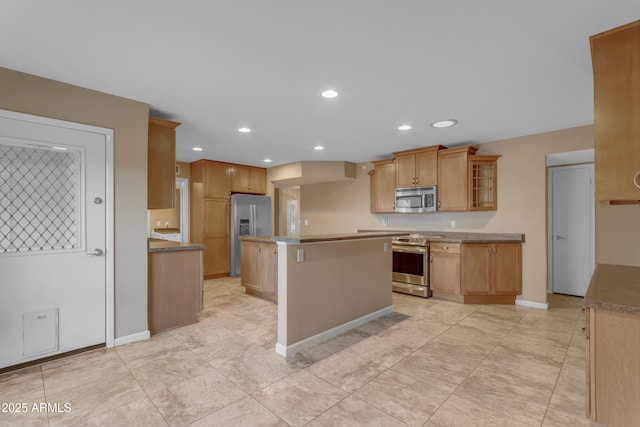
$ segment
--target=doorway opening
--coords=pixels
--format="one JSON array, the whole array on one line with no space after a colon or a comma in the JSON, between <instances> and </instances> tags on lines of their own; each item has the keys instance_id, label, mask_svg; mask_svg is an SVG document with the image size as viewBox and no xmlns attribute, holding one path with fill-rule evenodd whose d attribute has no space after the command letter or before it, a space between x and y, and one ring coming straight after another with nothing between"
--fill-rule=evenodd
<instances>
[{"instance_id":1,"label":"doorway opening","mask_svg":"<svg viewBox=\"0 0 640 427\"><path fill-rule=\"evenodd\" d=\"M548 176L548 292L584 297L595 265L595 204L593 150L583 150L581 151L547 156Z\"/></svg>"}]
</instances>

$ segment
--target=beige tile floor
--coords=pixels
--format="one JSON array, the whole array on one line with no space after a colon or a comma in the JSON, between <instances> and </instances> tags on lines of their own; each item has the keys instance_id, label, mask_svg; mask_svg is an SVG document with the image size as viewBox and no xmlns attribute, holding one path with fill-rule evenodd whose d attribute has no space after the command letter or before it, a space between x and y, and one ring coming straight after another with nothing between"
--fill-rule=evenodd
<instances>
[{"instance_id":1,"label":"beige tile floor","mask_svg":"<svg viewBox=\"0 0 640 427\"><path fill-rule=\"evenodd\" d=\"M27 403L27 413L0 413L0 426L291 426L571 426L590 425L584 417L584 365L581 298L553 295L549 311L515 306L471 306L398 294L393 295L395 312L350 331L286 360L275 354L277 308L274 304L242 293L238 279L226 278L205 282L205 310L197 324L158 334L148 340L111 349L100 349L0 375L0 403ZM32 411L33 403L59 404L60 411Z\"/></svg>"}]
</instances>

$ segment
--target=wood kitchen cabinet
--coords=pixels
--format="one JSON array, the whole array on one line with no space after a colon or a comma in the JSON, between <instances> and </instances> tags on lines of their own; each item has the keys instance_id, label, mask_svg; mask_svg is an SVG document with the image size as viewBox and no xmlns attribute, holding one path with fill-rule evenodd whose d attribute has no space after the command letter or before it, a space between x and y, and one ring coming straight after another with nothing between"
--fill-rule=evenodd
<instances>
[{"instance_id":1,"label":"wood kitchen cabinet","mask_svg":"<svg viewBox=\"0 0 640 427\"><path fill-rule=\"evenodd\" d=\"M176 164L175 145L175 129L181 124L177 122L150 117L149 119L148 140L148 161L147 165L148 183L148 209L160 209L173 208L175 204L175 185L176 172L175 168Z\"/></svg>"},{"instance_id":2,"label":"wood kitchen cabinet","mask_svg":"<svg viewBox=\"0 0 640 427\"><path fill-rule=\"evenodd\" d=\"M585 308L585 400L585 416L598 425L615 426L640 426L640 341L640 267L616 265L598 264L592 277L583 301Z\"/></svg>"},{"instance_id":3,"label":"wood kitchen cabinet","mask_svg":"<svg viewBox=\"0 0 640 427\"><path fill-rule=\"evenodd\" d=\"M497 210L497 160L502 156L496 155L486 155L482 156L476 155L468 156L468 207L470 211L480 211Z\"/></svg>"},{"instance_id":4,"label":"wood kitchen cabinet","mask_svg":"<svg viewBox=\"0 0 640 427\"><path fill-rule=\"evenodd\" d=\"M206 279L226 276L230 270L230 191L229 168L227 163L205 160L200 160L191 163L190 220L190 242L205 244L203 264L203 274Z\"/></svg>"},{"instance_id":5,"label":"wood kitchen cabinet","mask_svg":"<svg viewBox=\"0 0 640 427\"><path fill-rule=\"evenodd\" d=\"M461 290L460 275L460 244L456 243L450 243L430 242L430 257L429 262L430 285L435 297L460 301Z\"/></svg>"},{"instance_id":6,"label":"wood kitchen cabinet","mask_svg":"<svg viewBox=\"0 0 640 427\"><path fill-rule=\"evenodd\" d=\"M477 151L476 147L468 146L437 151L438 161L438 211L468 211L468 157Z\"/></svg>"},{"instance_id":7,"label":"wood kitchen cabinet","mask_svg":"<svg viewBox=\"0 0 640 427\"><path fill-rule=\"evenodd\" d=\"M373 161L374 166L374 170L370 172L371 194L371 213L380 213L395 212L395 191L396 185L395 181L396 175L396 165L393 158L383 160Z\"/></svg>"},{"instance_id":8,"label":"wood kitchen cabinet","mask_svg":"<svg viewBox=\"0 0 640 427\"><path fill-rule=\"evenodd\" d=\"M230 171L229 164L210 160L202 160L197 162L196 163L196 173L201 174L197 177L202 183L204 192L203 195L207 198L230 198ZM193 171L194 164L191 165Z\"/></svg>"},{"instance_id":9,"label":"wood kitchen cabinet","mask_svg":"<svg viewBox=\"0 0 640 427\"><path fill-rule=\"evenodd\" d=\"M585 330L586 344L585 348L586 362L586 396L585 415L593 421L609 426L640 426L640 387L638 383L640 376L640 315L632 314L591 307L586 309Z\"/></svg>"},{"instance_id":10,"label":"wood kitchen cabinet","mask_svg":"<svg viewBox=\"0 0 640 427\"><path fill-rule=\"evenodd\" d=\"M497 160L502 156L498 155L474 155L478 148L468 146L438 151L438 211L470 211L497 210Z\"/></svg>"},{"instance_id":11,"label":"wood kitchen cabinet","mask_svg":"<svg viewBox=\"0 0 640 427\"><path fill-rule=\"evenodd\" d=\"M273 301L277 301L277 245L274 243L241 240L241 285L245 287L245 292L260 296Z\"/></svg>"},{"instance_id":12,"label":"wood kitchen cabinet","mask_svg":"<svg viewBox=\"0 0 640 427\"><path fill-rule=\"evenodd\" d=\"M594 78L595 187L596 197L598 201L622 201L640 203L640 20L590 37L591 50Z\"/></svg>"},{"instance_id":13,"label":"wood kitchen cabinet","mask_svg":"<svg viewBox=\"0 0 640 427\"><path fill-rule=\"evenodd\" d=\"M433 186L438 184L438 150L447 148L438 144L437 146L402 151L393 153L395 155L396 167L395 171L396 175L396 186L399 188L423 186Z\"/></svg>"},{"instance_id":14,"label":"wood kitchen cabinet","mask_svg":"<svg viewBox=\"0 0 640 427\"><path fill-rule=\"evenodd\" d=\"M521 243L470 243L462 245L462 274L461 278L462 290L465 296L465 303L491 302L496 303L514 303L516 295L521 294L522 288L521 265Z\"/></svg>"},{"instance_id":15,"label":"wood kitchen cabinet","mask_svg":"<svg viewBox=\"0 0 640 427\"><path fill-rule=\"evenodd\" d=\"M244 165L230 164L230 182L231 192L237 193L266 194L266 169Z\"/></svg>"},{"instance_id":16,"label":"wood kitchen cabinet","mask_svg":"<svg viewBox=\"0 0 640 427\"><path fill-rule=\"evenodd\" d=\"M207 247L204 251L204 274L206 278L223 276L227 275L230 270L230 236L229 232L230 222L230 201L227 199L205 199L204 204L204 243Z\"/></svg>"}]
</instances>

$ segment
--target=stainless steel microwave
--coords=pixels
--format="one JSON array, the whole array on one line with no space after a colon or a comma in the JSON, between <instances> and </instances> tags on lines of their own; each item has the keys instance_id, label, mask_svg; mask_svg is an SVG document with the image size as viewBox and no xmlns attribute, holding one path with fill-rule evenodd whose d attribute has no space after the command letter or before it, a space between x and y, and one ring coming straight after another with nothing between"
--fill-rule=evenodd
<instances>
[{"instance_id":1,"label":"stainless steel microwave","mask_svg":"<svg viewBox=\"0 0 640 427\"><path fill-rule=\"evenodd\" d=\"M416 213L433 212L437 211L437 186L427 186L423 187L395 188L395 212L408 213Z\"/></svg>"}]
</instances>

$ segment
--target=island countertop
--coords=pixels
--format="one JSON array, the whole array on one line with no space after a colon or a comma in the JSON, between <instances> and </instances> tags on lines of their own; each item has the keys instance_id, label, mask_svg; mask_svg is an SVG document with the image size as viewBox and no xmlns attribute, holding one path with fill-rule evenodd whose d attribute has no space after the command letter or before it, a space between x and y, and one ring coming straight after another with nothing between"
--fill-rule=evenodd
<instances>
[{"instance_id":1,"label":"island countertop","mask_svg":"<svg viewBox=\"0 0 640 427\"><path fill-rule=\"evenodd\" d=\"M187 250L202 250L206 248L206 246L201 244L196 244L183 242L167 241L154 239L148 241L148 253L159 252L184 251Z\"/></svg>"},{"instance_id":2,"label":"island countertop","mask_svg":"<svg viewBox=\"0 0 640 427\"><path fill-rule=\"evenodd\" d=\"M632 314L640 316L640 267L603 264L598 264L591 281L583 302L584 307L596 308Z\"/></svg>"}]
</instances>

